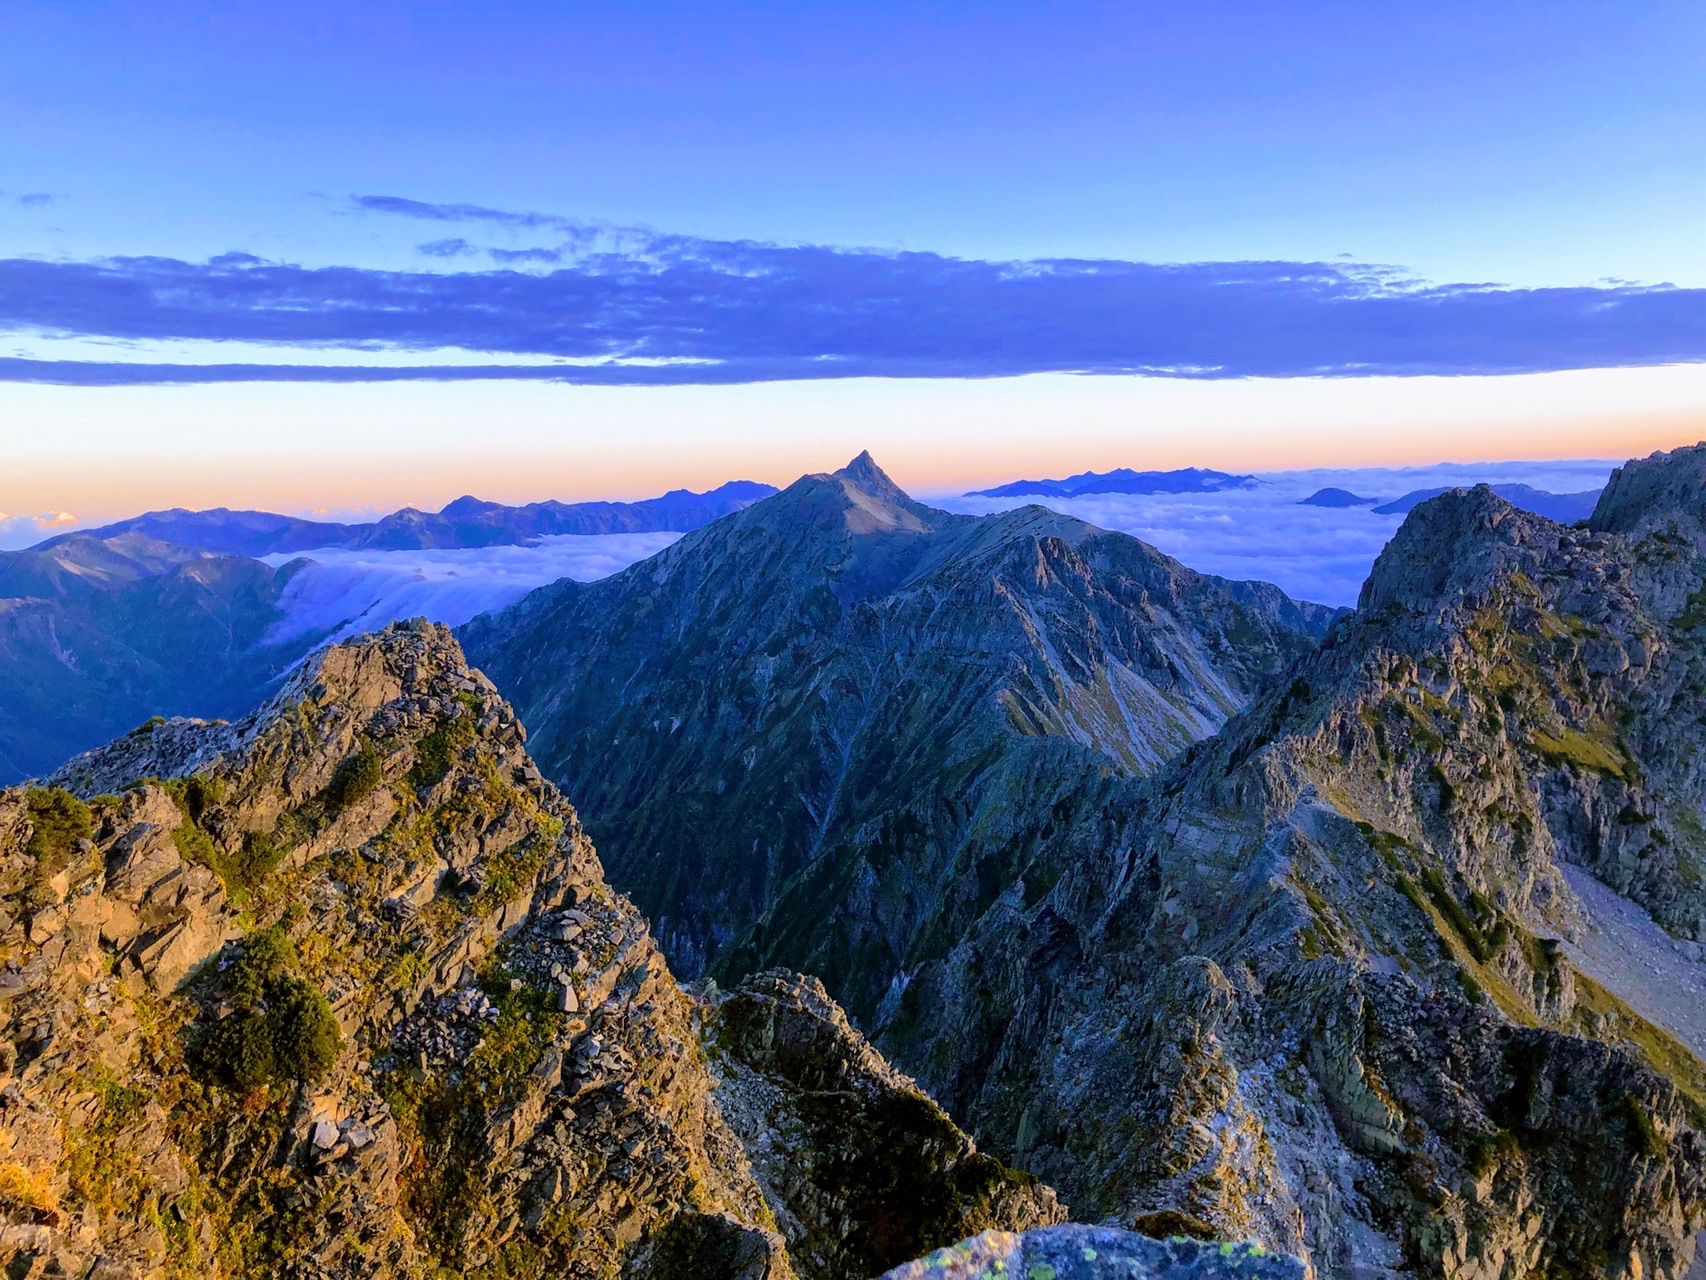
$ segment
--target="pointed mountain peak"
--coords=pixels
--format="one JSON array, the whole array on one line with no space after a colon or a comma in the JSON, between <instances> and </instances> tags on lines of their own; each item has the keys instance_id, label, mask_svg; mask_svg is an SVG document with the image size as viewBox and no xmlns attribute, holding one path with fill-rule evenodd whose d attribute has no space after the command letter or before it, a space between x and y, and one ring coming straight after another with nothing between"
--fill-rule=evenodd
<instances>
[{"instance_id":1,"label":"pointed mountain peak","mask_svg":"<svg viewBox=\"0 0 1706 1280\"><path fill-rule=\"evenodd\" d=\"M894 482L875 462L868 452L861 453L843 468L820 479L835 483L847 505L846 518L847 526L854 534L895 528L921 533L936 527L947 515L917 502Z\"/></svg>"},{"instance_id":2,"label":"pointed mountain peak","mask_svg":"<svg viewBox=\"0 0 1706 1280\"><path fill-rule=\"evenodd\" d=\"M837 478L850 483L872 496L898 505L911 504L913 500L877 464L868 451L864 451L833 475Z\"/></svg>"},{"instance_id":3,"label":"pointed mountain peak","mask_svg":"<svg viewBox=\"0 0 1706 1280\"><path fill-rule=\"evenodd\" d=\"M479 499L471 495L464 495L445 505L438 514L449 517L459 517L477 515L489 511L501 509L498 504Z\"/></svg>"}]
</instances>

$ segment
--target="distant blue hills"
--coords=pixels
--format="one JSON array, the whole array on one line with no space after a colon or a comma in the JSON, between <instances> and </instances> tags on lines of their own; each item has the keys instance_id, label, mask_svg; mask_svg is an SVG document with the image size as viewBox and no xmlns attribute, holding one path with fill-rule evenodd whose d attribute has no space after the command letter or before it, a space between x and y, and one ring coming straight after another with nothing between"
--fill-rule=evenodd
<instances>
[{"instance_id":1,"label":"distant blue hills","mask_svg":"<svg viewBox=\"0 0 1706 1280\"><path fill-rule=\"evenodd\" d=\"M1308 505L1326 508L1336 508L1340 509L1358 506L1373 506L1379 499L1360 496L1342 488L1328 487L1316 491L1308 497L1300 500L1299 505Z\"/></svg>"},{"instance_id":2,"label":"distant blue hills","mask_svg":"<svg viewBox=\"0 0 1706 1280\"><path fill-rule=\"evenodd\" d=\"M663 531L688 532L777 492L776 486L740 479L700 494L682 488L653 499L629 503L600 501L566 504L552 500L512 507L464 495L435 513L407 507L373 522L349 524L314 520L260 511L235 511L223 508L195 511L180 508L151 512L99 528L57 536L33 549L44 550L71 538L103 540L125 534L139 534L158 541L219 554L255 557L325 548L392 550L466 548L521 544L542 536L568 534L583 535Z\"/></svg>"},{"instance_id":3,"label":"distant blue hills","mask_svg":"<svg viewBox=\"0 0 1706 1280\"><path fill-rule=\"evenodd\" d=\"M1492 484L1492 490L1514 506L1562 523L1570 523L1587 518L1592 513L1602 490L1598 489L1562 494L1552 493L1526 484ZM1412 491L1393 501L1373 508L1374 514L1391 515L1405 514L1421 503L1456 488L1471 487L1466 485L1429 488Z\"/></svg>"},{"instance_id":4,"label":"distant blue hills","mask_svg":"<svg viewBox=\"0 0 1706 1280\"><path fill-rule=\"evenodd\" d=\"M1127 468L1119 468L1105 473L1089 471L1059 480L1020 480L986 490L971 492L965 496L992 497L1040 496L1051 497L1076 497L1101 494L1177 494L1221 491L1255 487L1255 476L1230 474L1208 469L1187 468L1169 471L1137 471Z\"/></svg>"}]
</instances>

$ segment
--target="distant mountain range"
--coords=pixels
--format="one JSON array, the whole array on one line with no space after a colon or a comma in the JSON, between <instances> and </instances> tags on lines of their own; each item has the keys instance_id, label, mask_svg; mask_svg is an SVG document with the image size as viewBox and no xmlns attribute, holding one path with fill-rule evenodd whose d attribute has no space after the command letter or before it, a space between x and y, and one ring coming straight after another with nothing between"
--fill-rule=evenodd
<instances>
[{"instance_id":1,"label":"distant mountain range","mask_svg":"<svg viewBox=\"0 0 1706 1280\"><path fill-rule=\"evenodd\" d=\"M547 535L691 530L776 491L753 481L734 481L702 495L681 490L642 503L537 503L515 508L463 497L434 514L405 509L370 524L337 524L257 511L156 511L97 529L62 534L25 550L0 552L0 785L45 772L73 753L95 746L158 713L227 719L245 712L308 651L338 631L337 625L276 629L286 588L304 569L305 560L272 567L260 556L335 547L381 550L499 546Z\"/></svg>"},{"instance_id":2,"label":"distant mountain range","mask_svg":"<svg viewBox=\"0 0 1706 1280\"><path fill-rule=\"evenodd\" d=\"M1598 489L1562 494L1550 492L1519 483L1490 485L1491 490L1516 507L1567 524L1587 519L1592 513L1602 491ZM1342 488L1330 487L1319 489L1298 504L1334 509L1369 506L1376 515L1404 515L1422 503L1456 489L1470 489L1473 485L1432 487L1411 491L1392 501L1377 506L1378 499L1363 497Z\"/></svg>"},{"instance_id":3,"label":"distant mountain range","mask_svg":"<svg viewBox=\"0 0 1706 1280\"><path fill-rule=\"evenodd\" d=\"M1598 489L1562 494L1552 493L1526 484L1491 484L1492 491L1514 506L1565 524L1587 519L1593 511L1603 489ZM1406 514L1423 502L1459 488L1471 488L1467 485L1429 488L1412 491L1393 501L1373 508L1373 513L1383 515Z\"/></svg>"},{"instance_id":4,"label":"distant mountain range","mask_svg":"<svg viewBox=\"0 0 1706 1280\"><path fill-rule=\"evenodd\" d=\"M469 655L517 702L541 765L573 793L618 882L649 912L676 965L689 976L798 963L832 982L856 1017L872 1018L897 971L932 950L951 913L971 909L988 887L1024 870L1028 849L1006 838L1013 816L1080 802L1086 778L1143 774L1218 727L1294 657L1317 643L1336 611L1291 600L1270 584L1228 581L1191 570L1135 538L1032 506L980 518L937 510L909 498L865 454L836 473L806 476L776 496L687 536L659 555L596 583L558 582L461 629ZM861 885L870 865L907 887L872 899Z\"/></svg>"},{"instance_id":5,"label":"distant mountain range","mask_svg":"<svg viewBox=\"0 0 1706 1280\"><path fill-rule=\"evenodd\" d=\"M1352 612L1296 603L1271 586L1198 574L1137 540L1031 504L984 517L938 512L901 492L866 455L710 524L608 579L555 584L463 628L467 658L443 627L412 620L311 657L241 722L152 721L53 772L44 789L0 790L0 1005L8 1018L0 1219L14 1274L156 1275L192 1253L211 1276L623 1276L639 1280L839 1280L866 1275L980 1228L1019 1229L1071 1216L1159 1236L1157 1272L1229 1280L1278 1250L1327 1280L1393 1275L1685 1279L1706 1217L1706 783L1699 691L1706 680L1706 443L1619 467L1588 520L1566 528L1477 485L1420 502L1384 546ZM86 681L28 690L35 718L57 722L54 688L90 699L112 655L63 643L78 618L107 635L143 635L204 684L238 667L283 570L130 534L65 540L0 563L12 612L38 619L37 669L0 670L0 700L57 662ZM1123 1275L1100 1228L1089 1245L1012 1275ZM982 1241L889 1275L983 1275ZM586 806L586 828L543 773L566 779Z\"/></svg>"},{"instance_id":6,"label":"distant mountain range","mask_svg":"<svg viewBox=\"0 0 1706 1280\"><path fill-rule=\"evenodd\" d=\"M1168 471L1135 471L1128 468L1119 468L1106 473L1089 471L1059 480L1022 480L966 495L986 497L1014 497L1018 496L1075 497L1099 494L1176 494L1220 491L1253 487L1257 482L1253 476L1229 474L1213 470L1190 468Z\"/></svg>"},{"instance_id":7,"label":"distant mountain range","mask_svg":"<svg viewBox=\"0 0 1706 1280\"><path fill-rule=\"evenodd\" d=\"M104 538L79 532L29 550L0 553L0 784L47 771L71 754L84 750L163 712L232 718L253 706L269 684L298 660L324 633L308 634L283 647L264 644L267 631L279 616L278 599L302 562L276 568L254 559L183 548L132 532Z\"/></svg>"},{"instance_id":8,"label":"distant mountain range","mask_svg":"<svg viewBox=\"0 0 1706 1280\"><path fill-rule=\"evenodd\" d=\"M66 538L89 536L102 539L132 532L187 548L255 557L330 547L381 550L479 547L520 544L542 536L692 530L776 492L775 486L742 479L703 493L677 489L660 497L631 503L601 501L566 504L554 500L510 507L464 495L434 514L407 507L371 523L342 524L256 511L170 509L148 513L96 529L61 536L39 545L44 548Z\"/></svg>"}]
</instances>

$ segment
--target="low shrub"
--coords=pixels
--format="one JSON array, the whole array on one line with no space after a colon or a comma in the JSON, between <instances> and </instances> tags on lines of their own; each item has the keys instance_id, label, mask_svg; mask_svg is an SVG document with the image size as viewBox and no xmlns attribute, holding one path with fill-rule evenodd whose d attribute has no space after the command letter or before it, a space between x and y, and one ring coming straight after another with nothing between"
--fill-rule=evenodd
<instances>
[{"instance_id":1,"label":"low shrub","mask_svg":"<svg viewBox=\"0 0 1706 1280\"><path fill-rule=\"evenodd\" d=\"M26 894L30 907L49 906L54 897L49 881L70 864L80 842L90 838L93 828L92 816L88 806L70 793L58 788L32 788L26 792L25 803L32 830L24 852L32 859Z\"/></svg>"},{"instance_id":2,"label":"low shrub","mask_svg":"<svg viewBox=\"0 0 1706 1280\"><path fill-rule=\"evenodd\" d=\"M377 789L383 781L382 761L379 753L372 743L363 739L357 751L341 762L322 795L329 813L336 814L354 805Z\"/></svg>"},{"instance_id":3,"label":"low shrub","mask_svg":"<svg viewBox=\"0 0 1706 1280\"><path fill-rule=\"evenodd\" d=\"M215 1025L202 1040L197 1057L201 1074L219 1083L245 1090L287 1079L313 1083L325 1074L341 1049L341 1034L325 996L298 975L296 951L283 931L275 927L258 931L244 940L224 979L224 988L235 1010Z\"/></svg>"}]
</instances>

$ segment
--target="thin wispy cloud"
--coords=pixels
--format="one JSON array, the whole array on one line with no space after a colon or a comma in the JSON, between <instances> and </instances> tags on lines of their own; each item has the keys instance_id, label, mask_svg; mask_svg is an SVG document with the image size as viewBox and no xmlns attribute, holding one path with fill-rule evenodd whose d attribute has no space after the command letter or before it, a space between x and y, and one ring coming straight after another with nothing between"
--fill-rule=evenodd
<instances>
[{"instance_id":1,"label":"thin wispy cloud","mask_svg":"<svg viewBox=\"0 0 1706 1280\"><path fill-rule=\"evenodd\" d=\"M559 250L535 247L514 250L494 247L487 250L490 257L496 262L507 265L516 265L530 263L556 263L562 261L563 255Z\"/></svg>"},{"instance_id":2,"label":"thin wispy cloud","mask_svg":"<svg viewBox=\"0 0 1706 1280\"><path fill-rule=\"evenodd\" d=\"M416 245L417 252L427 256L443 258L450 258L473 255L478 252L478 248L463 238L447 238Z\"/></svg>"},{"instance_id":3,"label":"thin wispy cloud","mask_svg":"<svg viewBox=\"0 0 1706 1280\"><path fill-rule=\"evenodd\" d=\"M466 222L485 223L524 228L547 228L582 235L593 229L593 225L551 214L505 211L467 203L435 203L388 195L360 195L351 197L351 204L360 212L386 214L439 222Z\"/></svg>"},{"instance_id":4,"label":"thin wispy cloud","mask_svg":"<svg viewBox=\"0 0 1706 1280\"><path fill-rule=\"evenodd\" d=\"M57 361L19 358L0 361L0 379L103 382L511 377L635 383L730 382L857 376L982 377L1051 372L1207 378L1514 373L1706 361L1706 290L1624 284L1558 288L1419 283L1387 268L1339 262L1148 263L1114 260L977 261L929 253L764 244L595 227L549 216L369 195L360 209L422 220L551 229L566 236L558 247L483 247L500 267L466 271L306 267L233 253L199 263L159 257L121 257L81 262L0 259L0 329L124 341L256 342L282 348L278 363L201 364ZM421 353L447 348L493 353L492 365L326 366L307 361L289 348ZM420 248L448 260L480 247L451 237ZM559 366L506 366L505 357L573 361Z\"/></svg>"}]
</instances>

